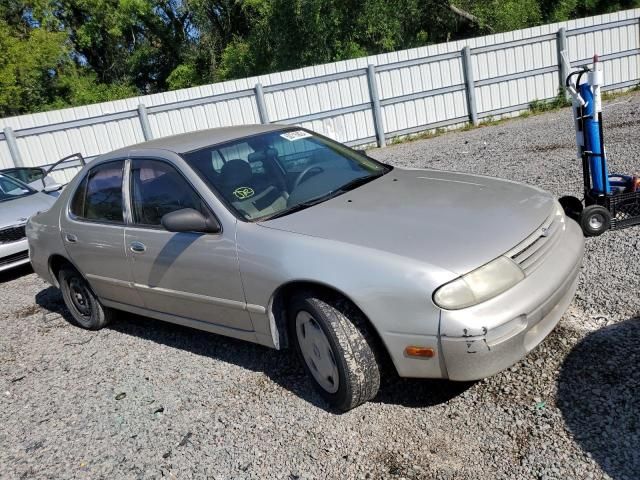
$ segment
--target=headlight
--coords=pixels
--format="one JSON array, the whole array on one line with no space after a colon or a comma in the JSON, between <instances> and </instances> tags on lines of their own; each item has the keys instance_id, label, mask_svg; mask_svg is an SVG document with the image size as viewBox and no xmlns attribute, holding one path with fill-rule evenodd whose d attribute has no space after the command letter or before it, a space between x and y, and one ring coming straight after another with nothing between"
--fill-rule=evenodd
<instances>
[{"instance_id":1,"label":"headlight","mask_svg":"<svg viewBox=\"0 0 640 480\"><path fill-rule=\"evenodd\" d=\"M525 275L519 266L509 258L501 256L485 265L455 280L440 287L433 296L434 302L441 308L452 310L460 309L475 305L494 297L514 286L523 279Z\"/></svg>"}]
</instances>

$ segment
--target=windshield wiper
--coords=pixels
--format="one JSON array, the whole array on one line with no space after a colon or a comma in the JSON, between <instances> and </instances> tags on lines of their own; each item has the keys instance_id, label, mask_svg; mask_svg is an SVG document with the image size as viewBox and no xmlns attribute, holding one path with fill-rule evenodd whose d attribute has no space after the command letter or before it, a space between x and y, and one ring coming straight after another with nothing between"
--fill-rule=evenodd
<instances>
[{"instance_id":1,"label":"windshield wiper","mask_svg":"<svg viewBox=\"0 0 640 480\"><path fill-rule=\"evenodd\" d=\"M273 219L308 208L312 206L327 200L335 195L335 191L331 191L331 192L301 203L292 206L284 210L275 213L271 215L266 216L259 219L256 221L264 221Z\"/></svg>"},{"instance_id":2,"label":"windshield wiper","mask_svg":"<svg viewBox=\"0 0 640 480\"><path fill-rule=\"evenodd\" d=\"M377 178L385 174L387 172L382 172L374 174L367 176L359 177L354 179L335 190L332 193L338 192L341 193L352 190Z\"/></svg>"}]
</instances>

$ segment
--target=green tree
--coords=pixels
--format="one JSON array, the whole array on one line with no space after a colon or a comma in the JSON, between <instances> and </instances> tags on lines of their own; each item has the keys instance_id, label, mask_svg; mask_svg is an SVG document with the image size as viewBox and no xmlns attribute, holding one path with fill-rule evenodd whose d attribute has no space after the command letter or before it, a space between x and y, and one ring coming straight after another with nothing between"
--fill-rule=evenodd
<instances>
[{"instance_id":1,"label":"green tree","mask_svg":"<svg viewBox=\"0 0 640 480\"><path fill-rule=\"evenodd\" d=\"M189 35L191 13L180 0L35 0L34 15L39 22L51 30L66 32L73 47L76 64L90 67L101 83L132 83L142 92L152 92L165 89L167 78L182 61L189 50Z\"/></svg>"},{"instance_id":2,"label":"green tree","mask_svg":"<svg viewBox=\"0 0 640 480\"><path fill-rule=\"evenodd\" d=\"M524 28L542 23L542 14L539 0L486 0L482 1L474 0L457 0L451 4L471 14L477 19L474 23L482 30L492 32L500 32Z\"/></svg>"},{"instance_id":3,"label":"green tree","mask_svg":"<svg viewBox=\"0 0 640 480\"><path fill-rule=\"evenodd\" d=\"M639 0L157 0L0 0L0 116L120 98L127 96L187 87L210 82L284 70L514 29L639 6Z\"/></svg>"},{"instance_id":4,"label":"green tree","mask_svg":"<svg viewBox=\"0 0 640 480\"><path fill-rule=\"evenodd\" d=\"M301 66L341 60L371 54L391 51L425 44L428 39L435 41L448 39L451 28L457 21L445 2L429 0L250 0L242 3L242 13L252 26L246 34L237 31L220 56L220 66L217 72L217 78L232 78L250 73L261 73L296 68ZM198 25L205 30L207 25Z\"/></svg>"},{"instance_id":5,"label":"green tree","mask_svg":"<svg viewBox=\"0 0 640 480\"><path fill-rule=\"evenodd\" d=\"M51 92L55 87L57 72L68 60L68 52L65 45L65 34L56 32L49 32L39 29L25 33L19 33L4 21L0 21L0 85L0 115L5 116L39 109L43 105L49 103L52 98Z\"/></svg>"},{"instance_id":6,"label":"green tree","mask_svg":"<svg viewBox=\"0 0 640 480\"><path fill-rule=\"evenodd\" d=\"M103 83L98 82L97 76L93 70L76 62L77 54L74 50L66 32L54 29L50 30L37 20L30 4L0 0L0 53L0 116L14 115L30 111L36 111L73 105L80 105L130 96L138 93L134 87L121 82Z\"/></svg>"}]
</instances>

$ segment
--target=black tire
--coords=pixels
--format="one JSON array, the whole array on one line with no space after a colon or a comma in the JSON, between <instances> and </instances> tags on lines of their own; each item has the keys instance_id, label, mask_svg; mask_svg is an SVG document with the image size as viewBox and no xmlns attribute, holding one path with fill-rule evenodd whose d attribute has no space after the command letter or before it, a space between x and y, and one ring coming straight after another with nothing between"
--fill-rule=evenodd
<instances>
[{"instance_id":1,"label":"black tire","mask_svg":"<svg viewBox=\"0 0 640 480\"><path fill-rule=\"evenodd\" d=\"M74 269L69 267L62 267L58 274L58 278L64 301L76 324L83 328L91 330L99 330L108 324L112 316L112 310L103 307L82 275Z\"/></svg>"},{"instance_id":2,"label":"black tire","mask_svg":"<svg viewBox=\"0 0 640 480\"><path fill-rule=\"evenodd\" d=\"M559 199L559 203L560 203L567 217L579 222L584 208L582 202L577 198L573 196L564 196Z\"/></svg>"},{"instance_id":3,"label":"black tire","mask_svg":"<svg viewBox=\"0 0 640 480\"><path fill-rule=\"evenodd\" d=\"M591 205L584 209L581 215L580 222L584 235L588 237L599 236L610 228L611 224L611 214L607 208L599 205Z\"/></svg>"},{"instance_id":4,"label":"black tire","mask_svg":"<svg viewBox=\"0 0 640 480\"><path fill-rule=\"evenodd\" d=\"M289 306L289 333L298 355L309 377L320 394L331 406L343 411L347 411L367 402L376 396L380 386L380 364L377 356L379 349L377 341L365 316L349 301L336 295L319 295L311 291L295 295ZM325 336L331 350L329 358L337 369L338 379L336 391L330 391L318 382L302 351L301 343L306 339L299 340L297 319L306 315L310 315ZM328 380L329 384L335 386L335 381Z\"/></svg>"}]
</instances>

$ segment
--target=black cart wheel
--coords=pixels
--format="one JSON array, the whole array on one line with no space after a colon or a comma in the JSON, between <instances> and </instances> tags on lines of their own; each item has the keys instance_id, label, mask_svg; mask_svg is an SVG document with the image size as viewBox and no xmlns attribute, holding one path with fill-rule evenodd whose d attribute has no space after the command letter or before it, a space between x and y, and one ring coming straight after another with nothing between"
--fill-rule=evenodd
<instances>
[{"instance_id":1,"label":"black cart wheel","mask_svg":"<svg viewBox=\"0 0 640 480\"><path fill-rule=\"evenodd\" d=\"M58 278L64 301L74 320L80 327L91 330L97 330L103 328L111 320L112 312L110 309L103 307L82 275L72 268L67 267L63 267L58 274Z\"/></svg>"},{"instance_id":2,"label":"black cart wheel","mask_svg":"<svg viewBox=\"0 0 640 480\"><path fill-rule=\"evenodd\" d=\"M592 205L585 208L581 214L580 223L585 236L599 236L610 228L611 224L611 215L608 209L599 205Z\"/></svg>"},{"instance_id":3,"label":"black cart wheel","mask_svg":"<svg viewBox=\"0 0 640 480\"><path fill-rule=\"evenodd\" d=\"M559 199L559 202L562 207L564 211L566 216L578 222L580 222L581 215L584 208L581 200L573 196L564 196Z\"/></svg>"}]
</instances>

